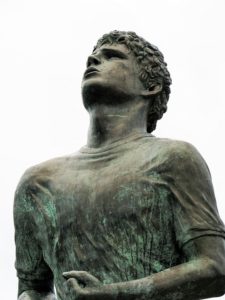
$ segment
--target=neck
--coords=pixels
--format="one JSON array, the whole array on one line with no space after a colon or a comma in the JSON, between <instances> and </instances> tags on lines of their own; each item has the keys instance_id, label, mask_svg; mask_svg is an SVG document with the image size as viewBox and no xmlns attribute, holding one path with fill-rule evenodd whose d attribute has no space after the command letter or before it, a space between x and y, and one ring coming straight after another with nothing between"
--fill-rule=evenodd
<instances>
[{"instance_id":1,"label":"neck","mask_svg":"<svg viewBox=\"0 0 225 300\"><path fill-rule=\"evenodd\" d=\"M134 134L146 133L147 115L147 103L143 101L140 100L127 103L113 106L107 105L102 104L96 105L91 109L90 114L90 123L88 135L87 146L89 147L96 148L108 145L116 141L127 137Z\"/></svg>"}]
</instances>

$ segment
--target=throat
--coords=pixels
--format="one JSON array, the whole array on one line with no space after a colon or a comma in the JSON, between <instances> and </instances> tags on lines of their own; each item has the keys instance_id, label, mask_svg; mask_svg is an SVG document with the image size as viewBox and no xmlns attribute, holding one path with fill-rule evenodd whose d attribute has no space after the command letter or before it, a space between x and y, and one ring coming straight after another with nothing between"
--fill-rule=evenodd
<instances>
[{"instance_id":1,"label":"throat","mask_svg":"<svg viewBox=\"0 0 225 300\"><path fill-rule=\"evenodd\" d=\"M98 106L90 112L90 122L88 135L87 146L91 148L98 148L110 145L110 144L125 138L129 136L139 134L146 133L147 113L144 108L140 109L133 107L118 107Z\"/></svg>"}]
</instances>

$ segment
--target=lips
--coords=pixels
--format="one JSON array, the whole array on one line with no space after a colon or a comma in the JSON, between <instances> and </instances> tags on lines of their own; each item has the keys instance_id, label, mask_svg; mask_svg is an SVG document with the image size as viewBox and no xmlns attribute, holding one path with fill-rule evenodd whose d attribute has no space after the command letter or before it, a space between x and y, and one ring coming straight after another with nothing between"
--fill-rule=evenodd
<instances>
[{"instance_id":1,"label":"lips","mask_svg":"<svg viewBox=\"0 0 225 300\"><path fill-rule=\"evenodd\" d=\"M93 67L89 67L89 69L88 67L84 74L84 77L88 77L87 76L92 74L97 73L100 71L98 70L97 69Z\"/></svg>"}]
</instances>

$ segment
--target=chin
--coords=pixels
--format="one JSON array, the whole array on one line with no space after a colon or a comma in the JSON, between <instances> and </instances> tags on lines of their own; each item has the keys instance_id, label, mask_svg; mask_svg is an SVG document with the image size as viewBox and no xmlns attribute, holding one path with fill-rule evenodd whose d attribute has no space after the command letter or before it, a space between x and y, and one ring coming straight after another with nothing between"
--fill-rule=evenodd
<instances>
[{"instance_id":1,"label":"chin","mask_svg":"<svg viewBox=\"0 0 225 300\"><path fill-rule=\"evenodd\" d=\"M128 93L125 92L124 89L118 87L108 82L104 82L98 79L96 81L93 77L91 80L87 80L83 81L82 86L82 95L84 106L87 110L91 108L94 105L98 104L117 105L121 104L125 102L130 101L132 100L132 96Z\"/></svg>"},{"instance_id":2,"label":"chin","mask_svg":"<svg viewBox=\"0 0 225 300\"><path fill-rule=\"evenodd\" d=\"M93 105L99 102L100 100L103 96L105 92L103 91L105 90L100 80L95 78L89 78L91 79L87 79L82 82L82 95L84 106L87 110L88 109Z\"/></svg>"}]
</instances>

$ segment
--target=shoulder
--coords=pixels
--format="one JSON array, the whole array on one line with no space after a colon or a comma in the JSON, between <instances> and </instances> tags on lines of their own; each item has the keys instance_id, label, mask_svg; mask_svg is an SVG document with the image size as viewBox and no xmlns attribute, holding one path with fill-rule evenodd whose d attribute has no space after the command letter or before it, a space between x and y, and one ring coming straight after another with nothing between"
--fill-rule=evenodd
<instances>
[{"instance_id":1,"label":"shoulder","mask_svg":"<svg viewBox=\"0 0 225 300\"><path fill-rule=\"evenodd\" d=\"M164 155L166 157L175 160L183 159L181 160L187 159L189 160L198 159L202 160L203 159L201 155L194 145L188 142L180 140L176 140L163 138L155 138L154 145L155 143L154 147L160 155Z\"/></svg>"},{"instance_id":2,"label":"shoulder","mask_svg":"<svg viewBox=\"0 0 225 300\"><path fill-rule=\"evenodd\" d=\"M48 187L51 181L54 181L54 178L58 176L58 174L65 172L68 166L71 162L73 156L71 155L66 155L68 156L59 157L48 160L41 163L33 166L27 169L22 176L16 189L15 196L19 194L30 193L34 192L37 188L37 186L43 185L42 186Z\"/></svg>"},{"instance_id":3,"label":"shoulder","mask_svg":"<svg viewBox=\"0 0 225 300\"><path fill-rule=\"evenodd\" d=\"M190 143L185 141L180 140L176 140L167 138L160 138L154 137L153 139L155 146L159 148L164 152L171 155L176 154L176 155L183 154L189 155L194 152L198 152L196 148Z\"/></svg>"},{"instance_id":4,"label":"shoulder","mask_svg":"<svg viewBox=\"0 0 225 300\"><path fill-rule=\"evenodd\" d=\"M166 168L177 173L184 172L182 171L188 170L193 173L202 172L208 176L209 174L209 170L207 165L204 159L198 150L190 143L185 141L177 140L162 138L154 138L149 148L150 153L157 162L161 165L165 165Z\"/></svg>"}]
</instances>

